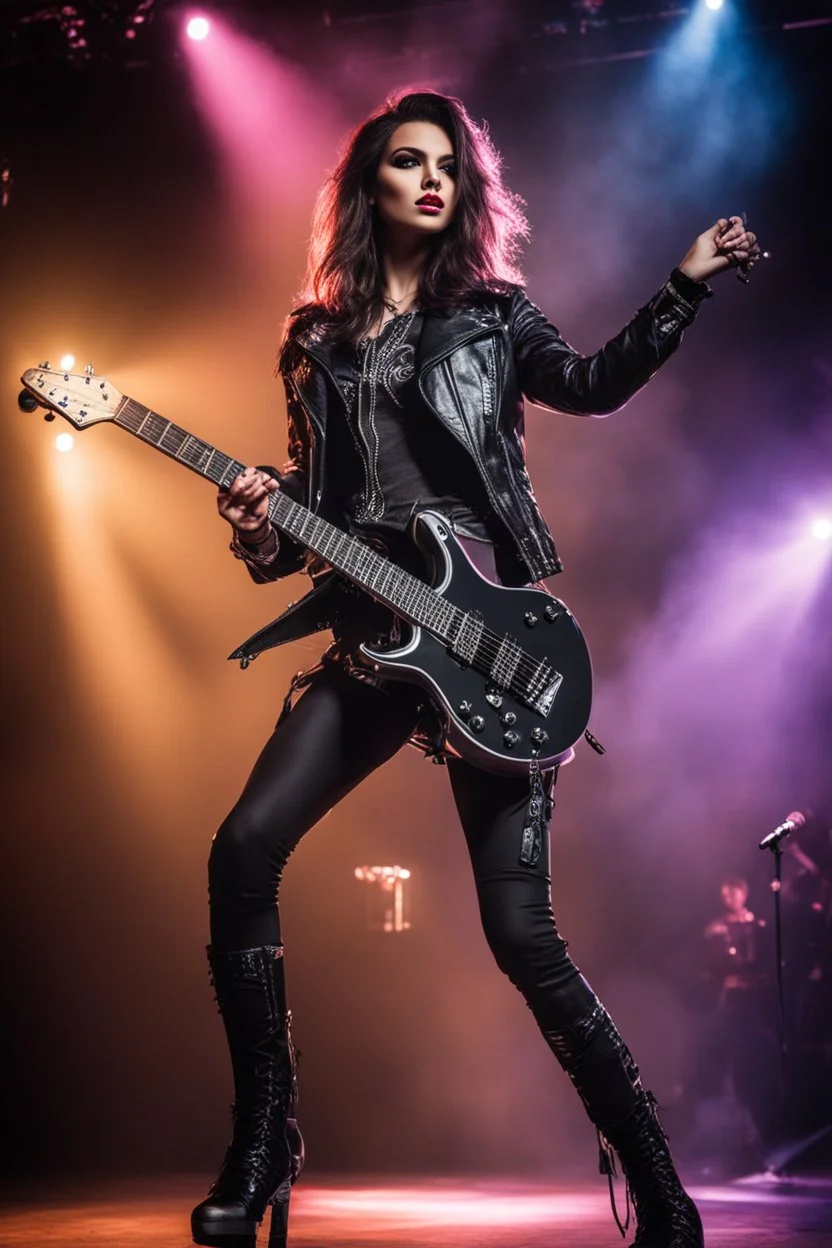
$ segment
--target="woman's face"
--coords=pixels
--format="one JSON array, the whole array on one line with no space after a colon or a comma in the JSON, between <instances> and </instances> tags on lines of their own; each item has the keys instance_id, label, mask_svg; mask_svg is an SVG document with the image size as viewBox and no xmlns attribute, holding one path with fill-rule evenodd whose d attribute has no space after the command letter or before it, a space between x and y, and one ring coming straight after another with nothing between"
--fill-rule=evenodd
<instances>
[{"instance_id":1,"label":"woman's face","mask_svg":"<svg viewBox=\"0 0 832 1248\"><path fill-rule=\"evenodd\" d=\"M430 122L408 122L398 127L387 142L380 161L373 196L379 217L390 229L428 235L440 233L447 228L454 216L458 199L456 160L449 135L440 127Z\"/></svg>"}]
</instances>

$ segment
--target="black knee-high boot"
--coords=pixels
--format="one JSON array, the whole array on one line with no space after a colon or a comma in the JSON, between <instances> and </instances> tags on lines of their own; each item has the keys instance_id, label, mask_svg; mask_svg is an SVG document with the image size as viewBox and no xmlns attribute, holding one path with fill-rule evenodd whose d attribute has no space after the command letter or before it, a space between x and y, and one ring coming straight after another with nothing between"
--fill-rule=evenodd
<instances>
[{"instance_id":1,"label":"black knee-high boot","mask_svg":"<svg viewBox=\"0 0 832 1248\"><path fill-rule=\"evenodd\" d=\"M658 1115L654 1097L642 1087L638 1068L609 1015L584 979L579 977L561 990L564 1017L573 1020L557 1031L541 1026L542 1033L577 1090L590 1118L602 1137L602 1159L608 1144L617 1153L631 1193L638 1223L634 1243L639 1248L704 1248L702 1225L696 1206L681 1184ZM611 1158L605 1158L612 1175Z\"/></svg>"},{"instance_id":2,"label":"black knee-high boot","mask_svg":"<svg viewBox=\"0 0 832 1248\"><path fill-rule=\"evenodd\" d=\"M282 946L267 946L223 953L208 949L211 978L227 1038L234 1080L233 1133L217 1180L211 1185L207 1199L193 1209L191 1224L194 1243L219 1248L255 1248L258 1227L270 1202L273 1206L269 1248L285 1248L290 1190L303 1165L303 1143L297 1124L297 1063L290 1032L291 1017L287 1008Z\"/></svg>"}]
</instances>

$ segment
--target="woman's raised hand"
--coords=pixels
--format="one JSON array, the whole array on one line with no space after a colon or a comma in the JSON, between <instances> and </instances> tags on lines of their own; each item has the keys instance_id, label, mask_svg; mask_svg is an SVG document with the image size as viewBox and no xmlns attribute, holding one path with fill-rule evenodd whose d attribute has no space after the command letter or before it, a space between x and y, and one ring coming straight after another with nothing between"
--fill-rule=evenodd
<instances>
[{"instance_id":1,"label":"woman's raised hand","mask_svg":"<svg viewBox=\"0 0 832 1248\"><path fill-rule=\"evenodd\" d=\"M739 269L739 273L746 278L751 268L762 256L756 235L748 230L743 217L733 216L729 218L722 218L695 239L680 266L682 272L695 281L704 281L732 268Z\"/></svg>"}]
</instances>

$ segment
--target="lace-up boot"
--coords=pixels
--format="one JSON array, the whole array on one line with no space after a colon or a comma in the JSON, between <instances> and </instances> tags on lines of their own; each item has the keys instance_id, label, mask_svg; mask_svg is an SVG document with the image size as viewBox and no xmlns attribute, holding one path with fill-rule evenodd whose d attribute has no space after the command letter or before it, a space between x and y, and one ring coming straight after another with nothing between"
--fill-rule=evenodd
<instances>
[{"instance_id":1,"label":"lace-up boot","mask_svg":"<svg viewBox=\"0 0 832 1248\"><path fill-rule=\"evenodd\" d=\"M564 988L566 1016L575 1020L560 1030L540 1030L578 1091L589 1117L598 1130L601 1149L601 1171L608 1176L615 1218L623 1237L628 1227L631 1197L637 1226L633 1248L704 1248L703 1230L697 1207L680 1182L658 1114L655 1098L643 1088L638 1068L610 1017L585 980L579 978ZM613 1186L616 1153L627 1181L627 1215L623 1224L616 1209Z\"/></svg>"},{"instance_id":2,"label":"lace-up boot","mask_svg":"<svg viewBox=\"0 0 832 1248\"><path fill-rule=\"evenodd\" d=\"M303 1143L297 1124L297 1061L291 1038L291 1017L287 1009L282 946L268 946L224 953L208 949L211 980L226 1033L234 1080L233 1131L218 1178L209 1189L208 1197L193 1210L191 1221L193 1242L218 1248L255 1248L258 1228L270 1203L273 1207L268 1248L286 1248L290 1190L303 1165Z\"/></svg>"}]
</instances>

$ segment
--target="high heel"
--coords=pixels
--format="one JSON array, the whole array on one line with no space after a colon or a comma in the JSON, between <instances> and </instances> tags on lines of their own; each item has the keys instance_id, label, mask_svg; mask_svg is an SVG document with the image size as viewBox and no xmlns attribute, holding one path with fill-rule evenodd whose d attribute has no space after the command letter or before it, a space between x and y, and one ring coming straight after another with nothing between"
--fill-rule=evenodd
<instances>
[{"instance_id":1,"label":"high heel","mask_svg":"<svg viewBox=\"0 0 832 1248\"><path fill-rule=\"evenodd\" d=\"M279 1187L272 1200L272 1209L268 1248L286 1248L287 1242L289 1211L292 1183L291 1179L287 1178Z\"/></svg>"},{"instance_id":2,"label":"high heel","mask_svg":"<svg viewBox=\"0 0 832 1248\"><path fill-rule=\"evenodd\" d=\"M211 1248L256 1248L257 1233L269 1204L273 1205L268 1248L286 1248L290 1191L305 1161L303 1142L297 1123L297 1058L291 1038L291 1016L287 1007L281 946L269 946L225 953L208 950L211 978L227 1038L234 1079L233 1129L222 1167L207 1196L191 1213L192 1242Z\"/></svg>"}]
</instances>

